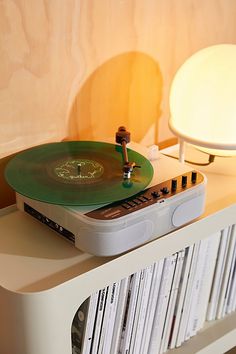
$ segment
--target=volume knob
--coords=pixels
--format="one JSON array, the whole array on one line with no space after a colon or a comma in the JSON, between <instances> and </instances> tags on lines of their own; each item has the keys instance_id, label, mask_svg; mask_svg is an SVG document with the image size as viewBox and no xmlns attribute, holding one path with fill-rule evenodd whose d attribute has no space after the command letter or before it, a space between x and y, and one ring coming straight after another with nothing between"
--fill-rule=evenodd
<instances>
[{"instance_id":1,"label":"volume knob","mask_svg":"<svg viewBox=\"0 0 236 354\"><path fill-rule=\"evenodd\" d=\"M197 177L197 172L193 171L191 177L191 181L192 183L196 183Z\"/></svg>"},{"instance_id":2,"label":"volume knob","mask_svg":"<svg viewBox=\"0 0 236 354\"><path fill-rule=\"evenodd\" d=\"M158 191L154 191L150 194L155 198L159 198L160 196L160 195Z\"/></svg>"},{"instance_id":3,"label":"volume knob","mask_svg":"<svg viewBox=\"0 0 236 354\"><path fill-rule=\"evenodd\" d=\"M187 175L183 175L182 178L182 186L184 189L187 185Z\"/></svg>"},{"instance_id":4,"label":"volume knob","mask_svg":"<svg viewBox=\"0 0 236 354\"><path fill-rule=\"evenodd\" d=\"M171 189L172 191L176 191L177 187L177 179L172 179L171 184Z\"/></svg>"},{"instance_id":5,"label":"volume knob","mask_svg":"<svg viewBox=\"0 0 236 354\"><path fill-rule=\"evenodd\" d=\"M168 187L163 187L161 190L162 193L164 194L168 194L169 192Z\"/></svg>"}]
</instances>

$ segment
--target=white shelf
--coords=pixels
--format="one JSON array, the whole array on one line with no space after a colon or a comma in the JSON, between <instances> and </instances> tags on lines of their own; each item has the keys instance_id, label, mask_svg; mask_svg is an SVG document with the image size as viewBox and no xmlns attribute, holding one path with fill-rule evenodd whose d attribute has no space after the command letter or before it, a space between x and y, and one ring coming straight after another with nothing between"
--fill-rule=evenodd
<instances>
[{"instance_id":1,"label":"white shelf","mask_svg":"<svg viewBox=\"0 0 236 354\"><path fill-rule=\"evenodd\" d=\"M224 159L216 158L215 165L200 169L207 175L208 181L206 208L205 214L196 221L182 228L118 257L103 258L94 256L81 252L59 237L52 231L46 228L31 217L11 208L3 211L0 220L1 235L0 240L0 297L1 311L0 334L0 352L11 354L15 352L19 354L71 354L70 328L73 317L79 306L92 292L127 276L141 268L196 242L225 227L236 222L236 158ZM221 320L209 324L196 336L177 349L171 350L172 354L208 353L221 354L236 345L236 313ZM206 158L198 152L191 153L191 159L197 160ZM10 340L14 332L14 341ZM23 338L26 332L28 337Z\"/></svg>"}]
</instances>

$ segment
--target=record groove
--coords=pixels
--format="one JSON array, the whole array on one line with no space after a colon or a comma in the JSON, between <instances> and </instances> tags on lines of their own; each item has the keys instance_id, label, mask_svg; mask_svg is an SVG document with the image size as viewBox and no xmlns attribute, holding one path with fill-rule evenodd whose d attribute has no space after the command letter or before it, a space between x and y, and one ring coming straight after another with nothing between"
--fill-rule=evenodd
<instances>
[{"instance_id":1,"label":"record groove","mask_svg":"<svg viewBox=\"0 0 236 354\"><path fill-rule=\"evenodd\" d=\"M5 171L5 176L7 181L12 188L19 193L27 197L44 202L63 205L91 205L107 203L127 198L145 189L152 179L153 173L153 168L150 162L142 155L128 148L129 159L142 167L134 170L130 182L124 183L122 172L123 163L122 150L121 146L102 142L84 141L71 141L69 142L52 143L42 145L29 149L18 154L9 162Z\"/></svg>"}]
</instances>

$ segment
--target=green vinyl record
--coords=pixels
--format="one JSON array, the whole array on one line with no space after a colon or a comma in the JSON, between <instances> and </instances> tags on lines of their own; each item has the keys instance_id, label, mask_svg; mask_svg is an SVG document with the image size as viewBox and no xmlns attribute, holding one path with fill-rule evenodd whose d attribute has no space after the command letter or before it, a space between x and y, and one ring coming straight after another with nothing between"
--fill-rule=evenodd
<instances>
[{"instance_id":1,"label":"green vinyl record","mask_svg":"<svg viewBox=\"0 0 236 354\"><path fill-rule=\"evenodd\" d=\"M5 176L8 183L16 192L32 199L53 204L68 205L89 205L102 204L116 201L127 198L143 190L151 182L153 175L153 168L150 162L142 155L130 149L127 149L129 160L142 168L134 168L131 177L128 181L123 179L123 158L121 146L103 142L83 141L71 141L69 142L49 143L32 148L17 154L8 164L5 171Z\"/></svg>"}]
</instances>

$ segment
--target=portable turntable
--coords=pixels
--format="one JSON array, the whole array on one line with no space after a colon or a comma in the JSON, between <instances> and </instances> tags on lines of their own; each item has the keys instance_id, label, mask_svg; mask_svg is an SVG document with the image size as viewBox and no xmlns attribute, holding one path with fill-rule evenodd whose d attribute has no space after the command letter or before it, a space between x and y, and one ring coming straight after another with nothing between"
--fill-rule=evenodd
<instances>
[{"instance_id":1,"label":"portable turntable","mask_svg":"<svg viewBox=\"0 0 236 354\"><path fill-rule=\"evenodd\" d=\"M148 161L148 149L136 144L130 144L131 149L126 147L130 140L130 136L124 127L120 127L116 135L116 144L86 141L75 141L45 144L29 149L18 154L9 162L5 172L6 180L16 192L17 205L19 209L27 213L57 232L81 250L100 256L109 256L119 254L165 234L187 223L200 216L204 210L206 178L201 173L166 156L161 154L153 161Z\"/></svg>"}]
</instances>

